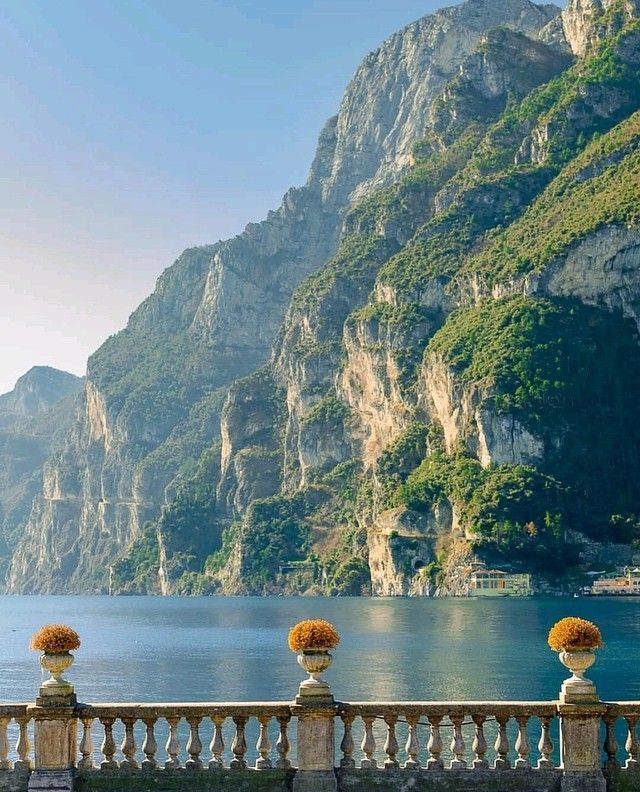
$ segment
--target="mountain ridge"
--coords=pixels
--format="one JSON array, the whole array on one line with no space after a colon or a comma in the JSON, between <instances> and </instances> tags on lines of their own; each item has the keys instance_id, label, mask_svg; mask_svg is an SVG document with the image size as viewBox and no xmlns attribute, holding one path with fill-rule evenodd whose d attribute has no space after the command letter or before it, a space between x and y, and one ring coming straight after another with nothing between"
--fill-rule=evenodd
<instances>
[{"instance_id":1,"label":"mountain ridge","mask_svg":"<svg viewBox=\"0 0 640 792\"><path fill-rule=\"evenodd\" d=\"M601 135L613 153L622 149L609 131L636 109L625 79L638 73L632 3L597 6L593 23L578 25L580 5L572 1L563 16L567 39L560 37L560 10L520 1L472 0L407 26L366 57L347 89L338 115L325 126L306 186L288 191L280 208L230 241L187 251L159 279L157 289L134 314L127 328L92 355L77 418L60 450L45 466L44 485L13 557L8 590L105 590L108 566L116 589L187 593L288 591L428 593L450 576L445 555L459 557L457 539L490 554L501 550L489 529L477 538L465 515L474 513L481 526L522 519L503 512L469 511L469 490L456 484L462 469L489 499L506 483L514 489L536 481L537 503L528 502L547 552L556 549L557 507L540 510L549 473L528 468L547 464L541 441L510 413L495 409L496 394L461 381L444 356L431 363L432 340L448 326L453 310L518 293L575 297L575 280L568 283L563 258L557 275L520 273L495 287L476 264L492 245L506 261L511 244L519 262L518 219L537 205L539 219L562 171ZM608 167L585 161L587 186L610 166L634 168L621 152ZM556 303L525 304L526 322L555 315ZM604 190L600 218L611 234L623 206L607 206ZM404 489L411 474L420 486L420 498ZM574 236L577 243L601 228L584 226ZM516 303L508 303L503 321L516 322ZM566 250L554 241L543 262ZM504 348L505 361L522 352L516 345ZM516 559L521 536L515 530L511 551ZM635 239L635 216L628 214L629 238ZM633 294L633 271L620 287ZM502 464L502 478L481 471ZM525 366L522 382L540 383ZM570 47L584 59L571 68ZM565 328L565 309L559 309L558 327ZM597 301L609 293L600 284ZM610 239L612 261L618 244Z\"/></svg>"}]
</instances>

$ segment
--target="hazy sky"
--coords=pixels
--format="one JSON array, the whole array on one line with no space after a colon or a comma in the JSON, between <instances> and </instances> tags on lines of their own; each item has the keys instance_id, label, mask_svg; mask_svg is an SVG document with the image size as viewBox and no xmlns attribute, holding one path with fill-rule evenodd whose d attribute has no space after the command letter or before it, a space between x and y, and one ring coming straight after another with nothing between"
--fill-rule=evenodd
<instances>
[{"instance_id":1,"label":"hazy sky","mask_svg":"<svg viewBox=\"0 0 640 792\"><path fill-rule=\"evenodd\" d=\"M47 364L82 374L88 355L109 335L122 327L131 311L152 290L156 277L186 247L232 236L276 206L287 187L304 182L322 123L336 111L345 85L363 56L399 27L447 3L440 0L2 0L0 7L0 182L0 393L10 389L18 376L35 364Z\"/></svg>"}]
</instances>

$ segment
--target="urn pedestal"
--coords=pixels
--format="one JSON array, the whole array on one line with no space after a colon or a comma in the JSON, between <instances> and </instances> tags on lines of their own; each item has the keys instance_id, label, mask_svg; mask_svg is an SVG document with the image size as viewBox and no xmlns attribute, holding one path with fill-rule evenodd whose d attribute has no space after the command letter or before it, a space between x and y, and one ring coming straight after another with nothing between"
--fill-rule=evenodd
<instances>
[{"instance_id":1,"label":"urn pedestal","mask_svg":"<svg viewBox=\"0 0 640 792\"><path fill-rule=\"evenodd\" d=\"M561 704L583 704L595 703L599 700L594 683L584 677L584 673L595 663L596 657L592 650L587 650L567 648L559 653L559 658L562 664L572 672L572 676L562 683L560 697Z\"/></svg>"},{"instance_id":2,"label":"urn pedestal","mask_svg":"<svg viewBox=\"0 0 640 792\"><path fill-rule=\"evenodd\" d=\"M72 706L76 703L73 685L63 677L64 672L73 665L74 659L73 655L68 653L52 654L44 653L40 658L40 666L50 674L50 678L41 685L36 703L40 706Z\"/></svg>"},{"instance_id":3,"label":"urn pedestal","mask_svg":"<svg viewBox=\"0 0 640 792\"><path fill-rule=\"evenodd\" d=\"M310 700L333 700L331 690L327 682L321 678L321 674L329 668L333 660L332 656L327 650L319 649L307 649L298 654L297 659L300 666L309 674L309 678L303 681L300 685L298 695L296 699L296 703L306 703Z\"/></svg>"}]
</instances>

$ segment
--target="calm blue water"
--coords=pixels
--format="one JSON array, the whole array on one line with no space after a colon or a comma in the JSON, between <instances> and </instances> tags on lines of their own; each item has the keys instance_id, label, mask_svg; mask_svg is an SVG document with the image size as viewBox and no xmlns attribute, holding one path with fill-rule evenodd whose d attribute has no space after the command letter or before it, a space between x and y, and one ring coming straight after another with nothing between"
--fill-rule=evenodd
<instances>
[{"instance_id":1,"label":"calm blue water","mask_svg":"<svg viewBox=\"0 0 640 792\"><path fill-rule=\"evenodd\" d=\"M41 678L37 655L28 649L30 635L44 623L65 621L79 631L83 642L68 677L74 682L79 699L88 702L124 701L291 700L303 675L285 642L290 625L305 617L327 618L335 624L343 637L328 675L336 698L354 700L554 699L566 672L545 643L549 626L565 615L583 616L600 624L606 644L590 674L603 699L640 699L640 599L533 599L488 601L445 599L205 598L30 597L0 597L0 702L33 700Z\"/></svg>"}]
</instances>

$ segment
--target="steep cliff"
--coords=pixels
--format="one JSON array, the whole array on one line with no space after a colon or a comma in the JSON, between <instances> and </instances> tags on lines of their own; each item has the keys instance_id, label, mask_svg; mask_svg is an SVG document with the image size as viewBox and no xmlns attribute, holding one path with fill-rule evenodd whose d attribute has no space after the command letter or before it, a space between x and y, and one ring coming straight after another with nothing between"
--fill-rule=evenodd
<instances>
[{"instance_id":1,"label":"steep cliff","mask_svg":"<svg viewBox=\"0 0 640 792\"><path fill-rule=\"evenodd\" d=\"M294 509L298 545L285 547L272 567L283 589L338 591L350 558L356 585L380 594L464 593L464 570L475 553L491 562L522 567L552 577L579 567L589 539L627 545L629 559L638 537L640 494L636 487L637 409L633 396L637 389L638 196L637 139L640 38L636 22L626 17L615 29L606 15L598 17L591 50L570 69L562 47L521 40L513 32L495 31L486 36L428 108L431 129L414 150L414 166L391 187L368 198L348 215L338 255L296 290L270 365L274 379L285 392L281 424L282 484L263 505L273 516L283 504L315 492L321 505ZM236 504L235 517L245 517L228 537L242 563L218 579L214 562L208 576L226 591L265 590L254 568L267 546L277 555L277 521L268 544L250 501ZM315 568L293 576L284 559L317 559ZM252 420L252 408L245 404L233 423ZM327 547L326 521L334 523L334 542Z\"/></svg>"},{"instance_id":2,"label":"steep cliff","mask_svg":"<svg viewBox=\"0 0 640 792\"><path fill-rule=\"evenodd\" d=\"M220 403L228 386L266 361L294 288L336 252L345 211L356 200L393 180L410 162L412 144L428 129L427 107L489 28L500 24L534 36L558 13L555 8L518 0L498 4L483 0L475 0L412 23L367 56L348 87L338 113L324 128L306 186L287 192L279 209L232 240L185 252L159 280L155 293L133 314L126 329L110 340L90 358L87 382L79 416L57 458L47 463L42 493L36 498L24 540L15 556L9 578L9 590L74 590L105 587L108 563L141 534L144 521L157 515L165 497L175 491L175 480L219 434Z\"/></svg>"},{"instance_id":3,"label":"steep cliff","mask_svg":"<svg viewBox=\"0 0 640 792\"><path fill-rule=\"evenodd\" d=\"M0 396L0 572L4 572L18 541L32 501L41 485L43 464L49 455L58 448L73 419L73 405L82 385L82 380L74 375L45 366L36 366L20 377L12 391Z\"/></svg>"},{"instance_id":4,"label":"steep cliff","mask_svg":"<svg viewBox=\"0 0 640 792\"><path fill-rule=\"evenodd\" d=\"M323 130L307 185L288 192L280 208L233 240L185 252L159 280L155 293L133 314L127 327L92 356L77 418L58 454L51 458L8 578L9 590L106 590L110 573L111 590L191 593L294 592L401 594L462 593L466 566L474 555L553 576L579 566L583 545L612 541L629 549L640 537L640 506L636 393L640 374L638 327L638 132L640 36L634 3L573 0L565 12L521 0L470 0L409 25L365 58L346 92L338 114Z\"/></svg>"}]
</instances>

